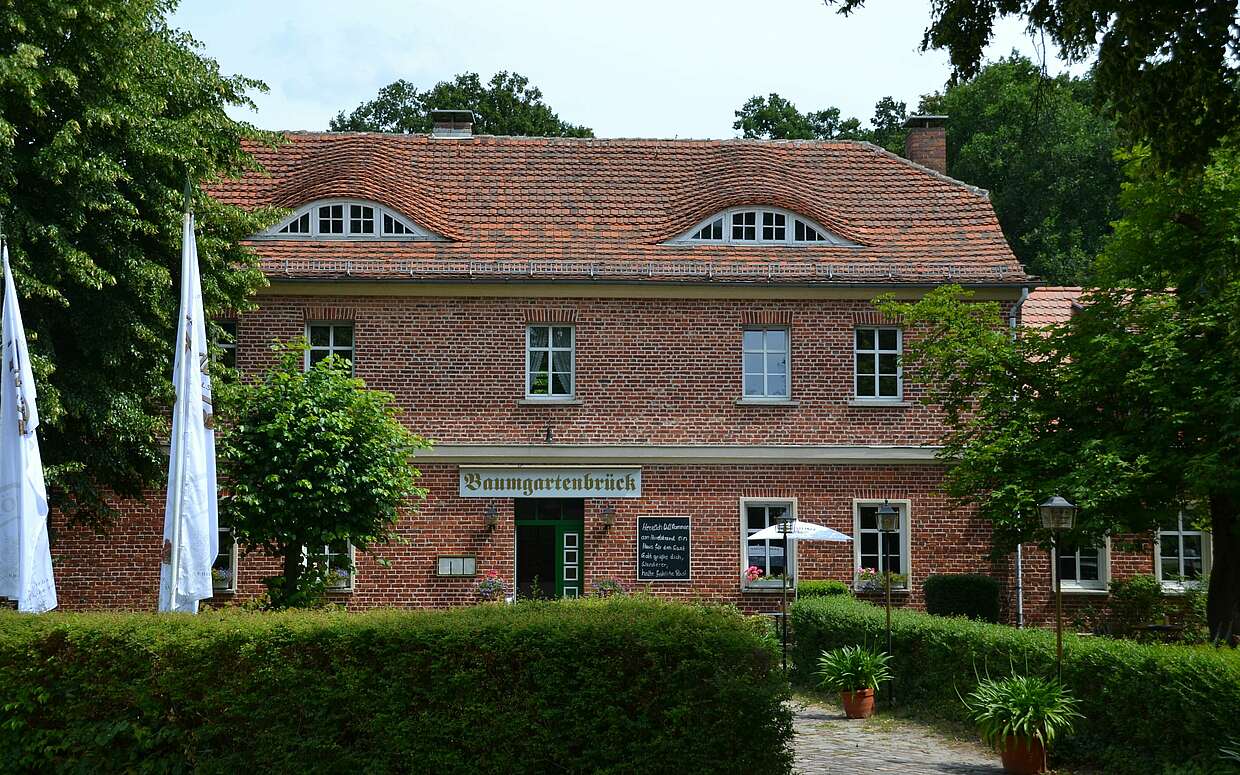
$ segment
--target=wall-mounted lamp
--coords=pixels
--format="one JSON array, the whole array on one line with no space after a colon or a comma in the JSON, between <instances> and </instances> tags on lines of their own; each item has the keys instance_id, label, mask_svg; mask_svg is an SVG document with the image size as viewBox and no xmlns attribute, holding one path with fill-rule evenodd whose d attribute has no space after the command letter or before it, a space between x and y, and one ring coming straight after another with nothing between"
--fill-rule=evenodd
<instances>
[{"instance_id":1,"label":"wall-mounted lamp","mask_svg":"<svg viewBox=\"0 0 1240 775\"><path fill-rule=\"evenodd\" d=\"M610 529L616 523L616 516L615 507L609 503L604 505L601 511L600 518L604 529Z\"/></svg>"},{"instance_id":2,"label":"wall-mounted lamp","mask_svg":"<svg viewBox=\"0 0 1240 775\"><path fill-rule=\"evenodd\" d=\"M494 529L498 524L498 507L493 503L487 506L485 513L485 524L488 530Z\"/></svg>"}]
</instances>

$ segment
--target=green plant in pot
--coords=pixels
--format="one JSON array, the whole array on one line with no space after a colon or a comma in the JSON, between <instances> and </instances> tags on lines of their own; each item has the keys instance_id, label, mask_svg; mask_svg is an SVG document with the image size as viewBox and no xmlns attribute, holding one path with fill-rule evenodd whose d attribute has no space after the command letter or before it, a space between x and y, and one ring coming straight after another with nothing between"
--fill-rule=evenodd
<instances>
[{"instance_id":1,"label":"green plant in pot","mask_svg":"<svg viewBox=\"0 0 1240 775\"><path fill-rule=\"evenodd\" d=\"M983 740L999 750L1005 770L1012 773L1032 774L1044 772L1046 768L1046 751L1057 737L1072 730L1075 719L1083 717L1077 710L1078 701L1070 695L1060 683L1035 676L1014 676L998 679L985 678L967 698L962 698L969 716L979 727Z\"/></svg>"},{"instance_id":2,"label":"green plant in pot","mask_svg":"<svg viewBox=\"0 0 1240 775\"><path fill-rule=\"evenodd\" d=\"M850 718L867 718L874 713L875 693L880 683L891 680L890 657L887 653L872 651L860 646L847 646L831 651L824 651L819 658L816 674L822 689L839 691L846 715Z\"/></svg>"}]
</instances>

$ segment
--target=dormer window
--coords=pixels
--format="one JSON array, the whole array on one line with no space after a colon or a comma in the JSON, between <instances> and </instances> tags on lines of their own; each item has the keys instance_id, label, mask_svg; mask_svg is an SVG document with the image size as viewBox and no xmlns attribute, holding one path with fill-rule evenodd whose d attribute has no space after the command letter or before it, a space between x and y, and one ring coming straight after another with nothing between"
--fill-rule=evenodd
<instances>
[{"instance_id":1,"label":"dormer window","mask_svg":"<svg viewBox=\"0 0 1240 775\"><path fill-rule=\"evenodd\" d=\"M302 208L261 236L272 238L308 238L406 240L437 240L442 238L415 225L404 216L377 203L360 201L333 200L315 202Z\"/></svg>"},{"instance_id":2,"label":"dormer window","mask_svg":"<svg viewBox=\"0 0 1240 775\"><path fill-rule=\"evenodd\" d=\"M736 208L714 216L699 224L671 242L812 244L817 243L850 247L860 247L854 243L836 235L820 225L804 217L791 212L772 208Z\"/></svg>"}]
</instances>

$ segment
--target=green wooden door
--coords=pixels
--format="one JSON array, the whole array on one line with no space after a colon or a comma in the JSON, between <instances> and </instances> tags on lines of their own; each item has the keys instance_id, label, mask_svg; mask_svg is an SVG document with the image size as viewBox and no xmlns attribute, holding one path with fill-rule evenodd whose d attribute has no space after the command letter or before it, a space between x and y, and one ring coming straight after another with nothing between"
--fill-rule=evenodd
<instances>
[{"instance_id":1,"label":"green wooden door","mask_svg":"<svg viewBox=\"0 0 1240 775\"><path fill-rule=\"evenodd\" d=\"M519 499L515 503L516 529L516 588L518 598L543 597L579 597L583 596L584 546L584 502L579 500Z\"/></svg>"}]
</instances>

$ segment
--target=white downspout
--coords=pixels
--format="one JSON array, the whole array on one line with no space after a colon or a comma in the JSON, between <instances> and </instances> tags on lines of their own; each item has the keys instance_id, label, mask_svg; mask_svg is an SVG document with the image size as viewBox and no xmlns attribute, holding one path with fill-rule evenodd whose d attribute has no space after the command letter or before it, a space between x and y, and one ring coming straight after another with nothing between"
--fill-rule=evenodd
<instances>
[{"instance_id":1,"label":"white downspout","mask_svg":"<svg viewBox=\"0 0 1240 775\"><path fill-rule=\"evenodd\" d=\"M1023 601L1023 557L1022 546L1019 542L1016 548L1016 572L1015 576L1017 616L1017 627L1022 629L1024 624ZM1029 296L1029 286L1024 286L1021 290L1020 298L1013 308L1009 317L1009 322L1013 343L1016 339L1018 322L1023 305Z\"/></svg>"}]
</instances>

